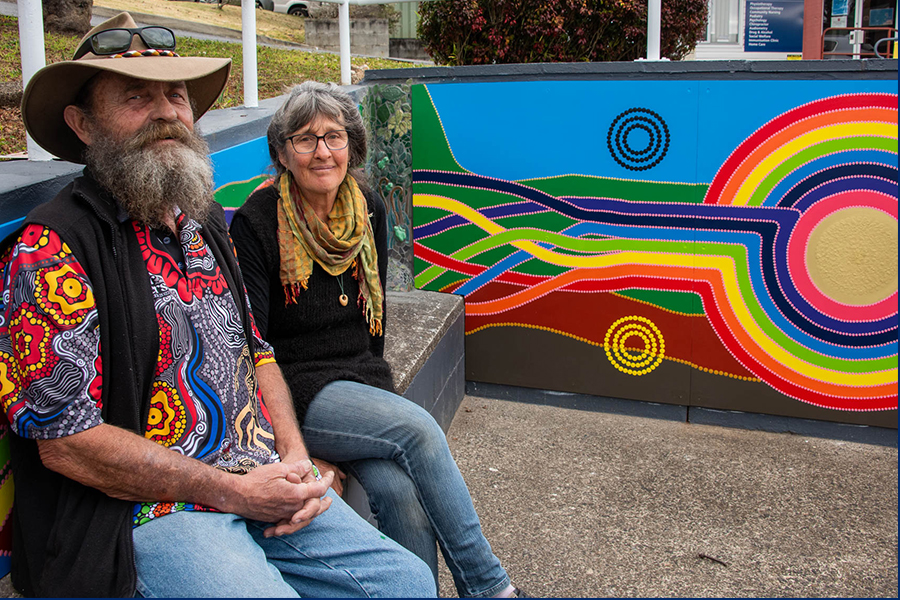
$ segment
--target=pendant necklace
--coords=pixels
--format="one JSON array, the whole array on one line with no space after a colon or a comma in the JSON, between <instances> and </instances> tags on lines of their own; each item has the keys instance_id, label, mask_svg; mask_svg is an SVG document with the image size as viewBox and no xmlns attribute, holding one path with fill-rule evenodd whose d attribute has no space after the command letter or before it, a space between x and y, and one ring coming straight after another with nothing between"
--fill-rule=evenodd
<instances>
[{"instance_id":1,"label":"pendant necklace","mask_svg":"<svg viewBox=\"0 0 900 600\"><path fill-rule=\"evenodd\" d=\"M338 281L341 293L339 297L339 301L342 306L348 306L349 299L344 292L343 279L343 272L338 277Z\"/></svg>"}]
</instances>

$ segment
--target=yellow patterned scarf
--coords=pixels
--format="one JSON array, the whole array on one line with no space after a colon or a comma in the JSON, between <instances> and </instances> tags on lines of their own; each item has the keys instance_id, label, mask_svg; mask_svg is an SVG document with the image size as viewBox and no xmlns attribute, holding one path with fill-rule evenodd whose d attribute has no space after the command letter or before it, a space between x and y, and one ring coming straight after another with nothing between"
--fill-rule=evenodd
<instances>
[{"instance_id":1,"label":"yellow patterned scarf","mask_svg":"<svg viewBox=\"0 0 900 600\"><path fill-rule=\"evenodd\" d=\"M323 223L304 199L299 187L294 183L290 171L286 171L279 179L280 198L277 211L279 248L281 260L280 279L285 291L285 304L296 303L301 287L307 290L314 260L330 275L339 276L349 268L359 285L358 305L362 308L371 335L382 335L383 303L384 295L379 278L377 253L371 223L368 217L366 200L353 177L348 173L338 189L337 197L329 216L329 226Z\"/></svg>"}]
</instances>

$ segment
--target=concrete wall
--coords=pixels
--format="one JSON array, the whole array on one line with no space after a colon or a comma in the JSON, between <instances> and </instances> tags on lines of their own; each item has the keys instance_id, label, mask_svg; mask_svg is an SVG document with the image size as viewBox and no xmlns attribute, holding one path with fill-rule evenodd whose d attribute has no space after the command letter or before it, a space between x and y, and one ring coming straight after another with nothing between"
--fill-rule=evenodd
<instances>
[{"instance_id":1,"label":"concrete wall","mask_svg":"<svg viewBox=\"0 0 900 600\"><path fill-rule=\"evenodd\" d=\"M351 53L367 56L389 57L389 24L387 19L374 19L350 19L350 30ZM319 49L338 52L340 48L339 23L337 19L306 19L305 23L306 33L306 43Z\"/></svg>"},{"instance_id":2,"label":"concrete wall","mask_svg":"<svg viewBox=\"0 0 900 600\"><path fill-rule=\"evenodd\" d=\"M431 58L423 48L420 40L416 38L391 38L389 41L389 49L390 57L395 58L399 58L421 60L430 60Z\"/></svg>"}]
</instances>

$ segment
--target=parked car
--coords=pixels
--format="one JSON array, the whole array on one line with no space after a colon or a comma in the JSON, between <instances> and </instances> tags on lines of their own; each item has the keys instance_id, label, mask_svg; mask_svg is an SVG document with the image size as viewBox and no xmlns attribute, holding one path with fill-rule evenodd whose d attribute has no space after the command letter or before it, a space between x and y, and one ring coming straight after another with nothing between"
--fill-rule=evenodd
<instances>
[{"instance_id":1,"label":"parked car","mask_svg":"<svg viewBox=\"0 0 900 600\"><path fill-rule=\"evenodd\" d=\"M272 11L274 10L274 0L256 0L256 8L260 9Z\"/></svg>"},{"instance_id":2,"label":"parked car","mask_svg":"<svg viewBox=\"0 0 900 600\"><path fill-rule=\"evenodd\" d=\"M309 17L308 7L308 3L296 0L274 0L274 12L284 13L297 16Z\"/></svg>"}]
</instances>

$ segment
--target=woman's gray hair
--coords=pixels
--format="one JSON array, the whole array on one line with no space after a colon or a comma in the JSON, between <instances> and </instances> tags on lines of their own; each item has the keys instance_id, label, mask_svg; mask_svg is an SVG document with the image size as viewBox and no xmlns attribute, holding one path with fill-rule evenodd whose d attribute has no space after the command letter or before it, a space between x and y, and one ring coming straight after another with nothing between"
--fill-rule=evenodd
<instances>
[{"instance_id":1,"label":"woman's gray hair","mask_svg":"<svg viewBox=\"0 0 900 600\"><path fill-rule=\"evenodd\" d=\"M348 133L349 141L349 160L348 167L352 169L364 166L367 150L366 131L356 103L350 96L337 85L333 83L326 84L312 81L307 81L293 87L289 92L289 96L273 116L267 129L267 137L270 155L278 178L287 170L278 159L278 153L286 148L287 136L320 117L325 117L341 123Z\"/></svg>"}]
</instances>

